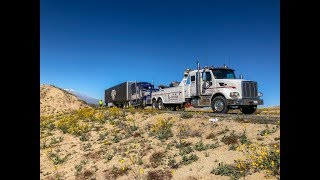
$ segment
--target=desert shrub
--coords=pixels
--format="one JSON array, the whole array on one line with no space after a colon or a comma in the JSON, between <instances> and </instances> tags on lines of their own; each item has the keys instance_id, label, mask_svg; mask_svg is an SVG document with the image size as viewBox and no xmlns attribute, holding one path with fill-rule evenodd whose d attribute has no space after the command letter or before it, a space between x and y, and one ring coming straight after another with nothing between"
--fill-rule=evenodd
<instances>
[{"instance_id":1,"label":"desert shrub","mask_svg":"<svg viewBox=\"0 0 320 180\"><path fill-rule=\"evenodd\" d=\"M50 151L47 155L49 159L53 162L54 165L62 164L62 163L66 162L67 158L68 158L69 154L68 154L63 157L58 155L60 154L56 153L55 153L51 151Z\"/></svg>"},{"instance_id":2,"label":"desert shrub","mask_svg":"<svg viewBox=\"0 0 320 180\"><path fill-rule=\"evenodd\" d=\"M206 136L206 139L213 139L216 135L216 134L212 132L210 133Z\"/></svg>"},{"instance_id":3,"label":"desert shrub","mask_svg":"<svg viewBox=\"0 0 320 180\"><path fill-rule=\"evenodd\" d=\"M244 176L246 175L246 171L241 170L234 165L230 165L220 164L220 162L218 167L213 169L211 172L212 174L225 176L229 176L234 179L239 179L239 178Z\"/></svg>"},{"instance_id":4,"label":"desert shrub","mask_svg":"<svg viewBox=\"0 0 320 180\"><path fill-rule=\"evenodd\" d=\"M52 116L40 116L40 130L46 130L44 129L53 130L55 129L55 126L54 121L55 121Z\"/></svg>"},{"instance_id":5,"label":"desert shrub","mask_svg":"<svg viewBox=\"0 0 320 180\"><path fill-rule=\"evenodd\" d=\"M192 116L194 115L188 112L182 112L180 116L181 118L186 119L194 117Z\"/></svg>"},{"instance_id":6,"label":"desert shrub","mask_svg":"<svg viewBox=\"0 0 320 180\"><path fill-rule=\"evenodd\" d=\"M183 155L182 157L181 164L186 165L191 164L193 162L197 161L199 159L197 155L195 154L190 154L192 155L187 156L189 155Z\"/></svg>"},{"instance_id":7,"label":"desert shrub","mask_svg":"<svg viewBox=\"0 0 320 180\"><path fill-rule=\"evenodd\" d=\"M118 118L123 115L125 114L120 110L122 109L119 108L114 106L114 107L109 108L108 115L110 117L114 118Z\"/></svg>"},{"instance_id":8,"label":"desert shrub","mask_svg":"<svg viewBox=\"0 0 320 180\"><path fill-rule=\"evenodd\" d=\"M220 146L219 145L218 143L212 143L214 144L210 144L209 147L210 149L214 149Z\"/></svg>"},{"instance_id":9,"label":"desert shrub","mask_svg":"<svg viewBox=\"0 0 320 180\"><path fill-rule=\"evenodd\" d=\"M109 132L105 131L101 133L99 133L99 136L98 141L102 141L105 140L106 136L107 138L108 133Z\"/></svg>"},{"instance_id":10,"label":"desert shrub","mask_svg":"<svg viewBox=\"0 0 320 180\"><path fill-rule=\"evenodd\" d=\"M75 165L74 167L76 171L75 173L76 175L80 174L81 170L82 172L83 166L87 164L87 161L82 160L79 164Z\"/></svg>"},{"instance_id":11,"label":"desert shrub","mask_svg":"<svg viewBox=\"0 0 320 180\"><path fill-rule=\"evenodd\" d=\"M122 139L118 134L114 134L112 141L115 143L121 142L119 141Z\"/></svg>"},{"instance_id":12,"label":"desert shrub","mask_svg":"<svg viewBox=\"0 0 320 180\"><path fill-rule=\"evenodd\" d=\"M89 143L83 145L83 150L86 151L91 150L89 149L93 146Z\"/></svg>"},{"instance_id":13,"label":"desert shrub","mask_svg":"<svg viewBox=\"0 0 320 180\"><path fill-rule=\"evenodd\" d=\"M143 112L145 115L152 114L150 115L154 115L160 112L159 111L158 109L154 109L150 108L151 109L144 109Z\"/></svg>"},{"instance_id":14,"label":"desert shrub","mask_svg":"<svg viewBox=\"0 0 320 180\"><path fill-rule=\"evenodd\" d=\"M94 176L94 172L91 170L87 169L81 174L76 175L76 180L91 179L96 179Z\"/></svg>"},{"instance_id":15,"label":"desert shrub","mask_svg":"<svg viewBox=\"0 0 320 180\"><path fill-rule=\"evenodd\" d=\"M92 121L94 118L94 114L96 113L94 109L92 108L84 108L77 110L75 113L75 117L81 119L83 119L85 121Z\"/></svg>"},{"instance_id":16,"label":"desert shrub","mask_svg":"<svg viewBox=\"0 0 320 180\"><path fill-rule=\"evenodd\" d=\"M165 156L163 152L155 152L151 155L150 160L151 166L154 168L158 167L162 162L162 161L164 157Z\"/></svg>"},{"instance_id":17,"label":"desert shrub","mask_svg":"<svg viewBox=\"0 0 320 180\"><path fill-rule=\"evenodd\" d=\"M63 137L55 138L57 137L52 137L50 142L50 146L58 143L62 142L64 138Z\"/></svg>"},{"instance_id":18,"label":"desert shrub","mask_svg":"<svg viewBox=\"0 0 320 180\"><path fill-rule=\"evenodd\" d=\"M168 170L160 170L162 169L158 170L149 171L147 175L147 180L170 180L172 177L172 173Z\"/></svg>"},{"instance_id":19,"label":"desert shrub","mask_svg":"<svg viewBox=\"0 0 320 180\"><path fill-rule=\"evenodd\" d=\"M204 145L201 139L200 141L195 144L194 147L195 150L200 151L207 150L209 147L208 143L207 145Z\"/></svg>"},{"instance_id":20,"label":"desert shrub","mask_svg":"<svg viewBox=\"0 0 320 180\"><path fill-rule=\"evenodd\" d=\"M277 127L273 127L271 130L268 126L267 128L260 131L259 131L258 135L263 136L268 136L266 135L271 134L277 131L278 128Z\"/></svg>"},{"instance_id":21,"label":"desert shrub","mask_svg":"<svg viewBox=\"0 0 320 180\"><path fill-rule=\"evenodd\" d=\"M104 124L106 121L107 120L104 113L102 112L100 112L96 114L94 118L96 121L102 124Z\"/></svg>"},{"instance_id":22,"label":"desert shrub","mask_svg":"<svg viewBox=\"0 0 320 180\"><path fill-rule=\"evenodd\" d=\"M129 168L126 166L125 166L121 168L117 167L118 166L113 166L113 168L112 169L108 169L104 171L105 179L117 179L119 177L125 175L123 174L128 174L128 172Z\"/></svg>"},{"instance_id":23,"label":"desert shrub","mask_svg":"<svg viewBox=\"0 0 320 180\"><path fill-rule=\"evenodd\" d=\"M246 161L254 171L266 170L268 175L279 175L280 173L280 147L278 144L274 144L270 147L262 146L262 144L255 143L255 144L246 145L246 144L241 145L237 150L238 150L244 153L246 157Z\"/></svg>"},{"instance_id":24,"label":"desert shrub","mask_svg":"<svg viewBox=\"0 0 320 180\"><path fill-rule=\"evenodd\" d=\"M81 136L84 133L86 133L90 131L90 129L89 125L85 123L81 123L79 119L72 115L69 115L62 118L56 122L56 125L58 129L62 130L63 133L69 133L77 136Z\"/></svg>"},{"instance_id":25,"label":"desert shrub","mask_svg":"<svg viewBox=\"0 0 320 180\"><path fill-rule=\"evenodd\" d=\"M79 139L81 140L79 141L88 141L90 137L90 134L88 133L85 133L81 134L81 135Z\"/></svg>"},{"instance_id":26,"label":"desert shrub","mask_svg":"<svg viewBox=\"0 0 320 180\"><path fill-rule=\"evenodd\" d=\"M175 162L177 161L172 157L170 157L168 162L168 166L171 168L175 169L179 167L179 164Z\"/></svg>"},{"instance_id":27,"label":"desert shrub","mask_svg":"<svg viewBox=\"0 0 320 180\"><path fill-rule=\"evenodd\" d=\"M176 143L175 146L177 148L183 148L191 145L192 143L188 141L184 141L180 140L180 142L178 142L175 140L173 141Z\"/></svg>"},{"instance_id":28,"label":"desert shrub","mask_svg":"<svg viewBox=\"0 0 320 180\"><path fill-rule=\"evenodd\" d=\"M179 154L183 156L183 155L190 154L192 151L193 153L193 151L192 147L188 146L186 147L181 149Z\"/></svg>"},{"instance_id":29,"label":"desert shrub","mask_svg":"<svg viewBox=\"0 0 320 180\"><path fill-rule=\"evenodd\" d=\"M248 138L246 134L246 132L244 129L243 133L238 136L241 144L245 144L250 145L252 143Z\"/></svg>"},{"instance_id":30,"label":"desert shrub","mask_svg":"<svg viewBox=\"0 0 320 180\"><path fill-rule=\"evenodd\" d=\"M154 135L157 139L161 140L168 139L168 138L173 136L173 134L171 128L173 125L174 121L171 119L166 119L162 117L158 117L156 123L152 125L151 130L151 135Z\"/></svg>"},{"instance_id":31,"label":"desert shrub","mask_svg":"<svg viewBox=\"0 0 320 180\"><path fill-rule=\"evenodd\" d=\"M232 133L228 134L230 135L224 136L223 137L221 140L221 142L226 143L224 144L229 145L236 144L238 141L239 136L237 135L233 132Z\"/></svg>"}]
</instances>

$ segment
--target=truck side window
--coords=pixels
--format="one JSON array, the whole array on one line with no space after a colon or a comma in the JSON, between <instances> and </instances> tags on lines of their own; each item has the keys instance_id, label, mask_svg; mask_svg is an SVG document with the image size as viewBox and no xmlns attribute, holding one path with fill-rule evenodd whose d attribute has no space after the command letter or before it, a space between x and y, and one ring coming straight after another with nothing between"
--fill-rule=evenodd
<instances>
[{"instance_id":1,"label":"truck side window","mask_svg":"<svg viewBox=\"0 0 320 180\"><path fill-rule=\"evenodd\" d=\"M191 76L191 82L194 82L195 80L195 76Z\"/></svg>"},{"instance_id":2,"label":"truck side window","mask_svg":"<svg viewBox=\"0 0 320 180\"><path fill-rule=\"evenodd\" d=\"M133 84L132 83L131 88L132 95L136 93L135 84Z\"/></svg>"},{"instance_id":3,"label":"truck side window","mask_svg":"<svg viewBox=\"0 0 320 180\"><path fill-rule=\"evenodd\" d=\"M202 80L204 81L208 80L206 78L206 72L203 72L202 75Z\"/></svg>"},{"instance_id":4,"label":"truck side window","mask_svg":"<svg viewBox=\"0 0 320 180\"><path fill-rule=\"evenodd\" d=\"M210 72L203 72L202 77L203 80L206 81L211 81L212 80Z\"/></svg>"},{"instance_id":5,"label":"truck side window","mask_svg":"<svg viewBox=\"0 0 320 180\"><path fill-rule=\"evenodd\" d=\"M212 80L210 72L205 72L206 80L207 81L211 81Z\"/></svg>"},{"instance_id":6,"label":"truck side window","mask_svg":"<svg viewBox=\"0 0 320 180\"><path fill-rule=\"evenodd\" d=\"M186 83L187 85L190 84L190 76L188 76Z\"/></svg>"}]
</instances>

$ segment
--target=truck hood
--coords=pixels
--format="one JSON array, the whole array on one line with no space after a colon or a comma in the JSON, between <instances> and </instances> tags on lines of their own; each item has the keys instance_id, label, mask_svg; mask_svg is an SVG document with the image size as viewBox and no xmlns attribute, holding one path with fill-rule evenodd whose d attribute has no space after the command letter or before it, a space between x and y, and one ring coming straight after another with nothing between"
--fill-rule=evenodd
<instances>
[{"instance_id":1,"label":"truck hood","mask_svg":"<svg viewBox=\"0 0 320 180\"><path fill-rule=\"evenodd\" d=\"M235 89L241 90L241 83L244 81L250 81L252 80L240 79L216 79L216 85L217 87L222 86L224 86L222 85L223 83L225 87L226 86L232 86L237 88Z\"/></svg>"}]
</instances>

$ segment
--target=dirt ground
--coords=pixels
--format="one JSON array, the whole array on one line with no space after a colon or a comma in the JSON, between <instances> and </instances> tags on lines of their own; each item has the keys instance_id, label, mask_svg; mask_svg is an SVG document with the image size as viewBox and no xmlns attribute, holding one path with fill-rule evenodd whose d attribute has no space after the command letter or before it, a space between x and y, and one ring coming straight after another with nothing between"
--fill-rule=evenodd
<instances>
[{"instance_id":1,"label":"dirt ground","mask_svg":"<svg viewBox=\"0 0 320 180\"><path fill-rule=\"evenodd\" d=\"M127 112L124 118L133 120L137 128L131 135L126 136L126 131L119 125L112 125L111 121L96 125L87 133L89 138L83 138L67 133L63 133L59 128L44 129L41 133L40 162L40 179L123 179L150 179L149 172L159 170L164 170L168 172L159 179L172 179L176 180L183 179L230 179L230 177L217 175L210 173L214 168L218 167L219 163L228 164L233 164L236 159L245 159L244 155L241 151L230 150L228 145L224 144L221 140L224 136L229 135L233 130L237 135L245 131L247 137L251 142L255 142L267 144L279 143L280 139L280 126L271 124L265 124L243 123L225 118L221 118L216 122L210 122L209 117L200 113L193 114L192 118L181 118L182 113L165 113ZM172 131L173 136L163 140L159 140L150 134L152 125L156 123L158 119L169 119L173 121ZM176 145L181 141L193 147L193 152L199 159L189 164L181 164L182 157L179 153L179 149ZM259 171L248 175L239 179L278 179L274 176L266 177L265 171ZM194 150L195 144L201 140L205 144L217 144L218 147L201 151ZM258 133L266 129L273 129L274 131L266 136L262 136ZM173 158L178 165L178 168L173 168L167 163ZM137 157L140 156L139 163L131 164L130 158ZM182 137L180 133L182 127L187 135ZM119 142L114 138L116 133L120 138ZM129 167L128 171L121 171L123 167ZM123 173L116 173L116 167ZM210 133L213 133L212 137L208 137ZM127 120L126 124L131 124ZM108 134L103 137L103 133ZM159 156L154 155L159 152ZM108 115L104 116L108 119Z\"/></svg>"}]
</instances>

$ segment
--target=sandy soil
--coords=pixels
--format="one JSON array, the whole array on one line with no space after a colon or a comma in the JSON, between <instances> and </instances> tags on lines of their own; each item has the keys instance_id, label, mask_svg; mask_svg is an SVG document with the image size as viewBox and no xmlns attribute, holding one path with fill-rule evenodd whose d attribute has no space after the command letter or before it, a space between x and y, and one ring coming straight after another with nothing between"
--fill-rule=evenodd
<instances>
[{"instance_id":1,"label":"sandy soil","mask_svg":"<svg viewBox=\"0 0 320 180\"><path fill-rule=\"evenodd\" d=\"M109 123L99 124L99 130L93 130L89 132L90 136L89 141L81 141L78 137L68 134L64 134L59 130L53 130L50 135L45 138L41 138L41 144L46 138L49 145L52 137L64 137L61 142L51 145L51 147L40 149L40 179L51 179L59 176L63 179L110 179L107 176L109 170L114 166L121 167L120 159L124 159L124 164L130 162L129 157L135 154L142 154L142 164L139 166L131 166L138 172L143 168L142 179L146 179L148 172L160 169L166 169L170 171L174 180L183 179L230 179L230 177L211 174L210 171L220 163L231 164L237 159L245 159L244 155L240 151L229 150L228 146L221 142L221 138L234 130L237 133L241 133L245 129L248 138L253 142L262 142L266 144L277 142L274 137L280 137L280 129L276 125L272 125L247 123L241 123L230 120L225 120L221 119L214 123L209 121L209 117L202 115L194 115L194 117L189 119L184 119L180 118L180 114L160 113L155 115L143 113L137 113L133 114L127 113L126 118L134 118L141 137L126 137L116 143L112 142L113 133L117 132L121 136L125 136L125 131L122 129ZM193 151L200 159L188 165L182 165L176 169L171 169L168 165L168 160L170 156L174 158L178 164L182 158L179 154L179 149L174 146L167 148L171 144L176 144L179 139L179 128L183 126L187 128L189 133L194 134L182 139L183 142L190 142L192 147L199 141L202 140L204 144L218 143L219 147L202 151ZM172 128L173 136L167 140L161 141L149 135L149 127L156 122L157 118L170 118L174 120L174 124ZM70 101L76 102L75 105L66 104L65 106L58 105L62 100L56 98L53 100L49 98L55 96L67 98L59 90L48 87L42 87L44 95L43 101L50 101L49 109L56 108L55 112L59 109L63 110L67 107L71 109L84 106L77 101L71 96ZM153 168L149 158L156 152L164 152L163 163L157 167ZM66 161L55 166L47 154L51 151L58 153L60 158L68 155ZM274 177L265 177L265 172L257 172L246 177L245 179L277 179ZM257 133L267 128L277 128L275 132L266 137L262 137ZM121 175L116 179L135 179L131 170L127 174ZM99 133L108 132L105 140L99 141ZM76 165L83 167L77 176L76 174ZM215 133L214 138L209 139L205 138L211 133ZM114 157L108 161L107 156L114 153ZM110 144L106 145L103 143L106 139ZM86 146L89 142L91 147ZM228 128L230 131L223 131Z\"/></svg>"},{"instance_id":2,"label":"sandy soil","mask_svg":"<svg viewBox=\"0 0 320 180\"><path fill-rule=\"evenodd\" d=\"M40 115L60 114L63 113L68 112L82 108L89 107L87 104L82 101L80 101L77 97L66 91L51 85L40 85Z\"/></svg>"}]
</instances>

